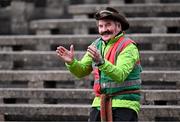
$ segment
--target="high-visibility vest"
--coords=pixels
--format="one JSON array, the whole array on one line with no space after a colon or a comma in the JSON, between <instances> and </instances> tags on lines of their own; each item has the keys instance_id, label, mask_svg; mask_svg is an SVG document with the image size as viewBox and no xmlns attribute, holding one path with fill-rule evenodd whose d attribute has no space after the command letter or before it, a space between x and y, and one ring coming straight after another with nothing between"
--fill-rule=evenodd
<instances>
[{"instance_id":1,"label":"high-visibility vest","mask_svg":"<svg viewBox=\"0 0 180 122\"><path fill-rule=\"evenodd\" d=\"M94 79L94 84L93 88L96 95L97 96L98 96L103 93L104 94L112 94L121 91L127 90L140 89L141 81L140 76L141 68L140 61L137 61L135 65L133 70L130 73L123 83L119 83L115 81L114 81L109 77L104 74L104 73L99 71L98 67L93 65ZM116 64L116 60L121 51L128 45L133 43L134 44L136 43L132 40L123 36L122 36L111 46L105 56L105 58L113 64ZM102 48L97 46L99 44L97 43L102 43L100 39L95 41L97 48L98 48ZM102 49L98 49L100 50Z\"/></svg>"}]
</instances>

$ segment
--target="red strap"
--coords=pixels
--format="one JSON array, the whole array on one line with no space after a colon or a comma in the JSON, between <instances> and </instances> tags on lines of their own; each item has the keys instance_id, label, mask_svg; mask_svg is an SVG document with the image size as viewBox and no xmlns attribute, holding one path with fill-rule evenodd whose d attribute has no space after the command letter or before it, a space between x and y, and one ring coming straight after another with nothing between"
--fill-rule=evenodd
<instances>
[{"instance_id":1,"label":"red strap","mask_svg":"<svg viewBox=\"0 0 180 122\"><path fill-rule=\"evenodd\" d=\"M95 96L100 96L101 94L100 89L101 91L100 84L98 83L94 83L93 87L94 93L95 91Z\"/></svg>"},{"instance_id":2,"label":"red strap","mask_svg":"<svg viewBox=\"0 0 180 122\"><path fill-rule=\"evenodd\" d=\"M135 43L133 40L129 39L125 40L127 41L122 42L122 46L119 51L118 49L117 51L117 49L120 43L123 39L124 39L126 38L123 37L119 38L119 39L115 44L111 46L107 53L105 58L111 62L113 65L115 62L115 56L117 52L118 51L119 52L123 51L124 48L131 43Z\"/></svg>"},{"instance_id":3,"label":"red strap","mask_svg":"<svg viewBox=\"0 0 180 122\"><path fill-rule=\"evenodd\" d=\"M133 40L129 39L125 41L121 49L120 48L120 53L128 44L132 43L136 44L135 43Z\"/></svg>"},{"instance_id":4,"label":"red strap","mask_svg":"<svg viewBox=\"0 0 180 122\"><path fill-rule=\"evenodd\" d=\"M112 98L111 97L107 97L105 94L101 94L100 97L101 101L100 110L101 122L112 122L113 121L112 112Z\"/></svg>"},{"instance_id":5,"label":"red strap","mask_svg":"<svg viewBox=\"0 0 180 122\"><path fill-rule=\"evenodd\" d=\"M113 64L114 64L114 60L115 60L113 56L115 55L116 51L117 48L119 44L124 38L125 37L120 37L117 42L112 45L108 51L105 57L105 58L111 62Z\"/></svg>"},{"instance_id":6,"label":"red strap","mask_svg":"<svg viewBox=\"0 0 180 122\"><path fill-rule=\"evenodd\" d=\"M100 95L100 91L101 87L100 89L100 84L95 82L93 86L93 90L94 90L96 96L99 96ZM95 81L97 81L101 78L98 77L100 77L99 73L99 69L95 67L93 71Z\"/></svg>"},{"instance_id":7,"label":"red strap","mask_svg":"<svg viewBox=\"0 0 180 122\"><path fill-rule=\"evenodd\" d=\"M111 54L113 47L112 45L106 54L105 59L107 59L108 60Z\"/></svg>"},{"instance_id":8,"label":"red strap","mask_svg":"<svg viewBox=\"0 0 180 122\"><path fill-rule=\"evenodd\" d=\"M95 67L93 71L94 77L95 80L99 80L99 76L100 78L99 73L99 69Z\"/></svg>"}]
</instances>

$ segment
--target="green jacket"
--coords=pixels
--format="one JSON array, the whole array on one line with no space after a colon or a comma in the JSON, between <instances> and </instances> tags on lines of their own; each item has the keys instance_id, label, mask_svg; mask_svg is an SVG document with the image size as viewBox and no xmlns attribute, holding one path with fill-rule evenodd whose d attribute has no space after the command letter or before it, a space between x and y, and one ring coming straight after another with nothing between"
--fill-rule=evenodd
<instances>
[{"instance_id":1,"label":"green jacket","mask_svg":"<svg viewBox=\"0 0 180 122\"><path fill-rule=\"evenodd\" d=\"M111 64L109 61L105 60L105 62L103 65L99 66L99 70L101 71L109 77L114 81L120 83L120 84L124 82L124 80L128 77L129 73L133 70L135 63L140 59L139 52L137 48L134 44L129 44L117 57L116 65ZM70 65L66 64L67 68L71 71L70 72L79 78L81 78L91 73L93 69L92 66L93 61L91 57L90 57L87 52L79 62L76 58ZM140 102L138 101L125 100L117 99L114 98L112 101L112 107L124 107L132 109L138 112L140 108ZM104 55L106 54L108 50L111 46L113 44L121 37L119 36L125 36L122 34L124 33L120 34L113 39L109 40L107 44L103 43L102 46L103 52L104 50ZM93 103L92 102L92 107L99 107L100 105L100 99L99 97L95 97Z\"/></svg>"}]
</instances>

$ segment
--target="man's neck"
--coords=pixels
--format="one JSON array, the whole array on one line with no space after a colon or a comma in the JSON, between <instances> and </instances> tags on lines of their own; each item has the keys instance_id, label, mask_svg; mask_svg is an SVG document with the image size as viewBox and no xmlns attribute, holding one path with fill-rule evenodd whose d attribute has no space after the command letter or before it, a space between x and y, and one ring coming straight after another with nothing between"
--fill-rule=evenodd
<instances>
[{"instance_id":1,"label":"man's neck","mask_svg":"<svg viewBox=\"0 0 180 122\"><path fill-rule=\"evenodd\" d=\"M121 31L114 36L111 37L113 38L110 38L107 42L117 37L118 36L119 36L124 32Z\"/></svg>"}]
</instances>

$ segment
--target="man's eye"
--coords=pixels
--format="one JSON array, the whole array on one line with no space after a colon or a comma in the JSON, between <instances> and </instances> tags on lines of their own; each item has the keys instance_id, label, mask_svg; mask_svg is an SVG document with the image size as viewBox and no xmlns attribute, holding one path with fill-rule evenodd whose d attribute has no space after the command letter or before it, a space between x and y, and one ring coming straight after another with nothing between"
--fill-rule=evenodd
<instances>
[{"instance_id":1,"label":"man's eye","mask_svg":"<svg viewBox=\"0 0 180 122\"><path fill-rule=\"evenodd\" d=\"M107 23L107 26L111 26L111 24L109 23Z\"/></svg>"}]
</instances>

